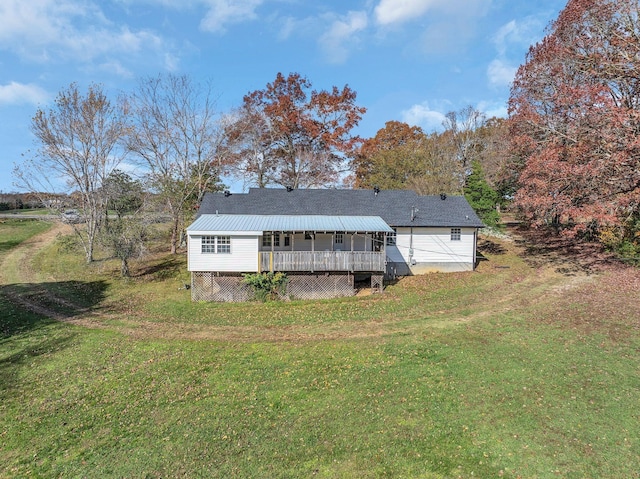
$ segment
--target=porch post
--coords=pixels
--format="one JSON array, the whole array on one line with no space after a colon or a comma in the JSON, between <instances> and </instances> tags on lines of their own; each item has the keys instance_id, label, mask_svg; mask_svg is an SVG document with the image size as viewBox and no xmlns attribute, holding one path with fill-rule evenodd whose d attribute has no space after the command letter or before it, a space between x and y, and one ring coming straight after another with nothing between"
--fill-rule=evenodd
<instances>
[{"instance_id":1,"label":"porch post","mask_svg":"<svg viewBox=\"0 0 640 479\"><path fill-rule=\"evenodd\" d=\"M350 258L351 272L354 272L354 240L355 232L351 234L351 245Z\"/></svg>"}]
</instances>

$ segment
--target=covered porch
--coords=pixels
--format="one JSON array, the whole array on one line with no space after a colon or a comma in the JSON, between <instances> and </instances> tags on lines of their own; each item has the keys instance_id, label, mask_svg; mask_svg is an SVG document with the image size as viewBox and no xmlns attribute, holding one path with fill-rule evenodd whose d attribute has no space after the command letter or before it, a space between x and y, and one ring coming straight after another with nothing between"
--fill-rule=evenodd
<instances>
[{"instance_id":1,"label":"covered porch","mask_svg":"<svg viewBox=\"0 0 640 479\"><path fill-rule=\"evenodd\" d=\"M384 271L386 262L385 246L387 233L392 235L393 231L380 217L337 217L307 216L297 224L282 224L283 228L263 231L260 239L259 264L259 271L310 272L377 272ZM294 217L286 217L286 222L290 223L294 221Z\"/></svg>"},{"instance_id":2,"label":"covered porch","mask_svg":"<svg viewBox=\"0 0 640 479\"><path fill-rule=\"evenodd\" d=\"M335 272L339 271L354 272L379 272L385 270L386 258L384 251L377 252L373 251L261 251L259 255L259 271L310 272Z\"/></svg>"}]
</instances>

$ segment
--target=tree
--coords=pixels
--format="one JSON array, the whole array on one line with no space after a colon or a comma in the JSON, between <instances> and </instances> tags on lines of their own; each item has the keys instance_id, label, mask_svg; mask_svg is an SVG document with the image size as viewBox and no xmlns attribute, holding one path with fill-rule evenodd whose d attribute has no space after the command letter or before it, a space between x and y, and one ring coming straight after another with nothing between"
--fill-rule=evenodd
<instances>
[{"instance_id":1,"label":"tree","mask_svg":"<svg viewBox=\"0 0 640 479\"><path fill-rule=\"evenodd\" d=\"M138 180L133 180L130 175L118 169L112 171L103 183L103 188L108 210L113 210L116 214L117 218L120 219L127 213L132 213L138 210L142 207L144 200L144 193L142 184Z\"/></svg>"},{"instance_id":2,"label":"tree","mask_svg":"<svg viewBox=\"0 0 640 479\"><path fill-rule=\"evenodd\" d=\"M243 152L249 152L250 158L245 163L235 162L236 171L250 176L253 183L262 186L270 183L293 188L302 188L332 184L336 183L345 163L345 157L352 154L361 139L351 135L352 129L357 126L366 109L355 104L356 92L345 85L341 90L334 86L330 92L311 90L311 82L297 73L292 73L286 78L279 72L275 80L264 89L251 92L244 97L242 108L238 111L237 120L228 130L230 141L229 146L236 149L236 158L240 158Z\"/></svg>"},{"instance_id":3,"label":"tree","mask_svg":"<svg viewBox=\"0 0 640 479\"><path fill-rule=\"evenodd\" d=\"M126 104L121 101L112 103L99 85L91 84L84 95L75 83L59 93L52 108L48 112L39 108L32 120L31 129L38 143L36 155L14 170L14 174L23 187L35 192L41 192L43 204L47 195L57 195L58 189L75 190L80 200L84 225L72 225L84 249L87 263L93 261L94 245L105 211L106 203L101 187L106 178L118 166L125 152L118 147L126 130ZM51 208L58 210L63 206L56 202L48 202Z\"/></svg>"},{"instance_id":4,"label":"tree","mask_svg":"<svg viewBox=\"0 0 640 479\"><path fill-rule=\"evenodd\" d=\"M495 227L499 224L500 218L496 208L500 201L500 196L494 189L490 187L485 178L483 169L479 160L474 160L471 165L472 171L467 178L464 190L464 195L471 206L486 225Z\"/></svg>"},{"instance_id":5,"label":"tree","mask_svg":"<svg viewBox=\"0 0 640 479\"><path fill-rule=\"evenodd\" d=\"M240 109L228 116L224 131L224 142L222 147L227 160L228 169L232 176L242 179L244 186L255 186L261 188L267 187L272 181L272 174L277 166L276 157L271 152L273 146L276 142L275 133L270 127L270 123L263 111L255 110L251 104L245 104Z\"/></svg>"},{"instance_id":6,"label":"tree","mask_svg":"<svg viewBox=\"0 0 640 479\"><path fill-rule=\"evenodd\" d=\"M570 0L543 40L531 48L523 65L519 68L513 85L509 104L511 137L511 168L516 172L518 189L514 200L524 217L536 225L555 224L572 233L591 233L607 227L623 227L638 210L640 203L640 82L636 72L640 70L640 6L636 0Z\"/></svg>"},{"instance_id":7,"label":"tree","mask_svg":"<svg viewBox=\"0 0 640 479\"><path fill-rule=\"evenodd\" d=\"M490 187L505 195L514 192L507 189L509 173L508 169L509 151L510 142L508 121L503 118L491 117L476 131L478 140L482 146L477 158L481 165L484 173L484 177Z\"/></svg>"},{"instance_id":8,"label":"tree","mask_svg":"<svg viewBox=\"0 0 640 479\"><path fill-rule=\"evenodd\" d=\"M121 261L121 275L124 279L130 276L129 259L141 256L145 250L145 243L147 236L147 225L139 215L132 215L125 217L119 217L114 221L109 221L104 227L100 236L103 245L110 251L113 256Z\"/></svg>"},{"instance_id":9,"label":"tree","mask_svg":"<svg viewBox=\"0 0 640 479\"><path fill-rule=\"evenodd\" d=\"M113 257L120 259L121 263L121 277L130 277L129 259L141 256L144 252L147 235L147 227L143 213L144 199L145 194L142 184L123 171L116 169L106 178L103 184L104 195L108 210L113 210L116 214L116 219L110 219L107 213L100 234L101 243L110 251Z\"/></svg>"},{"instance_id":10,"label":"tree","mask_svg":"<svg viewBox=\"0 0 640 479\"><path fill-rule=\"evenodd\" d=\"M468 106L458 111L451 111L446 114L443 124L445 128L444 137L448 138L451 144L453 158L460 163L463 171L466 172L470 169L471 164L478 156L483 147L483 145L479 138L479 130L486 124L486 115L472 106Z\"/></svg>"},{"instance_id":11,"label":"tree","mask_svg":"<svg viewBox=\"0 0 640 479\"><path fill-rule=\"evenodd\" d=\"M150 186L165 205L171 217L171 233L170 248L174 255L177 251L181 231L206 191L220 190L219 175L223 166L221 158L217 155L221 137L216 120L210 88L204 88L192 82L188 77L168 75L145 79L141 81L137 90L131 97L133 124L128 140L128 147L147 170L147 175Z\"/></svg>"},{"instance_id":12,"label":"tree","mask_svg":"<svg viewBox=\"0 0 640 479\"><path fill-rule=\"evenodd\" d=\"M444 153L442 146L442 137L435 133L427 136L419 127L396 121L390 121L372 137L364 141L353 162L356 187L367 188L379 187L386 189L411 189L420 194L459 193L460 189L458 162L452 159Z\"/></svg>"},{"instance_id":13,"label":"tree","mask_svg":"<svg viewBox=\"0 0 640 479\"><path fill-rule=\"evenodd\" d=\"M365 139L356 154L352 162L352 168L354 172L354 187L359 188L371 188L375 186L387 188L379 177L380 170L385 169L378 163L384 163L385 152L389 152L403 148L417 150L424 144L426 136L422 129L417 126L411 126L403 122L387 121L384 128L379 130L373 138Z\"/></svg>"}]
</instances>

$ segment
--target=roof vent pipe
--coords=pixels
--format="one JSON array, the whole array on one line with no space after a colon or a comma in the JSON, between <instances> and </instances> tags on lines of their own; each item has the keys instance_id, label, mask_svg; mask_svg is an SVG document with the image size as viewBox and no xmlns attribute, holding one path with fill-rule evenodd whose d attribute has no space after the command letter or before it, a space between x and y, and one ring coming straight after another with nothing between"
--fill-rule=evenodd
<instances>
[{"instance_id":1,"label":"roof vent pipe","mask_svg":"<svg viewBox=\"0 0 640 479\"><path fill-rule=\"evenodd\" d=\"M286 188L287 192L289 192L293 191L293 188L291 186L287 186Z\"/></svg>"},{"instance_id":2,"label":"roof vent pipe","mask_svg":"<svg viewBox=\"0 0 640 479\"><path fill-rule=\"evenodd\" d=\"M225 190L224 192L224 196L227 197L231 196L231 192L229 190Z\"/></svg>"},{"instance_id":3,"label":"roof vent pipe","mask_svg":"<svg viewBox=\"0 0 640 479\"><path fill-rule=\"evenodd\" d=\"M446 200L447 196L445 193L441 193L440 195L440 199L442 200Z\"/></svg>"},{"instance_id":4,"label":"roof vent pipe","mask_svg":"<svg viewBox=\"0 0 640 479\"><path fill-rule=\"evenodd\" d=\"M374 193L376 197L380 191L380 188L378 186L374 186Z\"/></svg>"}]
</instances>

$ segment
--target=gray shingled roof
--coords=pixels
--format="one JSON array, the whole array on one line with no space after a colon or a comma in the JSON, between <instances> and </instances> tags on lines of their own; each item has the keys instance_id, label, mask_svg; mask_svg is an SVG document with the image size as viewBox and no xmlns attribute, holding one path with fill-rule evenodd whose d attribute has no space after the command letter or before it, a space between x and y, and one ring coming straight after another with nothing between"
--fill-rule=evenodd
<instances>
[{"instance_id":1,"label":"gray shingled roof","mask_svg":"<svg viewBox=\"0 0 640 479\"><path fill-rule=\"evenodd\" d=\"M354 190L342 189L295 189L291 191L273 188L251 188L248 193L232 194L227 196L223 193L206 193L197 215L208 214L298 215L379 216L392 227L410 226L457 227L483 227L483 224L463 196L446 196L445 200L438 196L421 196L410 190L380 190L377 194L372 190L358 189ZM412 221L412 209L415 213Z\"/></svg>"}]
</instances>

